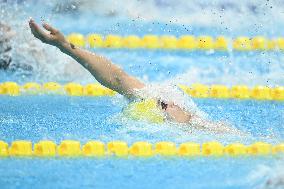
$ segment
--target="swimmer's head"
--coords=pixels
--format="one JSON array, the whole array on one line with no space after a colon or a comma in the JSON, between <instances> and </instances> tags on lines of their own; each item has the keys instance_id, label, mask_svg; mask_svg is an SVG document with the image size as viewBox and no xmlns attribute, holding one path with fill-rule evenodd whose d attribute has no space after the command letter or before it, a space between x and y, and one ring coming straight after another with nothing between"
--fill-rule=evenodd
<instances>
[{"instance_id":1,"label":"swimmer's head","mask_svg":"<svg viewBox=\"0 0 284 189\"><path fill-rule=\"evenodd\" d=\"M148 121L154 123L163 123L165 119L165 115L159 104L157 100L153 99L146 99L148 100L143 100L139 102L134 102L130 104L129 105L124 111L124 115L125 114L132 119L137 120L143 120Z\"/></svg>"},{"instance_id":2,"label":"swimmer's head","mask_svg":"<svg viewBox=\"0 0 284 189\"><path fill-rule=\"evenodd\" d=\"M124 111L125 114L129 117L135 120L145 120L154 123L162 123L166 120L172 121L176 121L180 123L187 123L191 120L192 116L190 113L176 105L172 102L168 102L158 99L159 100L153 99L146 99L148 100L143 100L139 102L135 102L130 104Z\"/></svg>"},{"instance_id":3,"label":"swimmer's head","mask_svg":"<svg viewBox=\"0 0 284 189\"><path fill-rule=\"evenodd\" d=\"M194 115L199 115L199 117L203 117L202 112L198 110L198 109L190 97L174 86L170 85L171 86L163 85L159 84L159 85L154 84L152 85L148 85L141 89L135 91L137 97L141 99L149 99L147 100L143 100L140 102L131 103L126 109L127 114L132 118L138 120L145 119L151 122L164 122L165 120L177 122L182 123L187 123L191 120Z\"/></svg>"}]
</instances>

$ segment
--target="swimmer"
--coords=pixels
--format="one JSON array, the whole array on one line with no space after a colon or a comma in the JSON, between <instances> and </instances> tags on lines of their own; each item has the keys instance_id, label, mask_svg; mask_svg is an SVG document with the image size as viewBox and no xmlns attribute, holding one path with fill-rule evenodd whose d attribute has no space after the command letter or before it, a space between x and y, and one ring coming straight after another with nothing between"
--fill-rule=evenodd
<instances>
[{"instance_id":1,"label":"swimmer","mask_svg":"<svg viewBox=\"0 0 284 189\"><path fill-rule=\"evenodd\" d=\"M98 82L102 84L102 85L115 91L129 99L139 99L144 100L139 96L138 96L136 91L144 88L147 86L145 84L136 78L128 74L119 67L106 58L97 54L81 49L77 47L73 44L68 42L62 33L47 23L43 23L44 30L38 25L37 25L33 19L29 19L29 24L31 31L34 36L44 43L54 46L58 48L64 53L70 56L74 59L92 74ZM187 111L183 108L177 105L170 101L166 101L163 99L155 99L156 105L159 110L165 115L164 119L168 121L193 125L198 129L209 130L213 130L217 132L227 133L232 130L224 124L217 124L202 118L202 117L192 112Z\"/></svg>"}]
</instances>

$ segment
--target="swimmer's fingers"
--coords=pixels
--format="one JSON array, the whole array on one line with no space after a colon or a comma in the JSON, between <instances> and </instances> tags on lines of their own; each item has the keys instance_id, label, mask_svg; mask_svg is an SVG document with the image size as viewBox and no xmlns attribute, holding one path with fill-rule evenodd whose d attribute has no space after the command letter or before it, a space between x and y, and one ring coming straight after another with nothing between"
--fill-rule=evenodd
<instances>
[{"instance_id":1,"label":"swimmer's fingers","mask_svg":"<svg viewBox=\"0 0 284 189\"><path fill-rule=\"evenodd\" d=\"M37 38L43 42L46 43L51 40L51 38L49 34L48 34L44 31L31 19L29 22L29 25L31 29L32 34Z\"/></svg>"},{"instance_id":2,"label":"swimmer's fingers","mask_svg":"<svg viewBox=\"0 0 284 189\"><path fill-rule=\"evenodd\" d=\"M55 35L59 33L59 31L48 24L46 23L44 23L43 26L46 30L51 31L49 32L53 35Z\"/></svg>"},{"instance_id":3,"label":"swimmer's fingers","mask_svg":"<svg viewBox=\"0 0 284 189\"><path fill-rule=\"evenodd\" d=\"M43 26L46 30L50 32L49 38L50 36L51 40L50 38L50 44L58 47L62 46L62 44L65 44L67 42L63 34L58 30L50 25L46 23L44 23Z\"/></svg>"},{"instance_id":4,"label":"swimmer's fingers","mask_svg":"<svg viewBox=\"0 0 284 189\"><path fill-rule=\"evenodd\" d=\"M46 31L44 30L31 19L30 18L29 24L33 35L44 43L45 43L58 47L60 47L65 44L68 43L63 34L62 34L56 29L45 23L44 22L43 26L46 30L50 32L50 34L46 33Z\"/></svg>"}]
</instances>

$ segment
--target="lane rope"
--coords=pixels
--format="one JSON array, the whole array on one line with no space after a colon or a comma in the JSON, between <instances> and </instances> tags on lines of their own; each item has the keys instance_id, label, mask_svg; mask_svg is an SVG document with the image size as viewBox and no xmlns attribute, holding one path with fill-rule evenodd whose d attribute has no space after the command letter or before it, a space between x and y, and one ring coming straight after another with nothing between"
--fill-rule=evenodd
<instances>
[{"instance_id":1,"label":"lane rope","mask_svg":"<svg viewBox=\"0 0 284 189\"><path fill-rule=\"evenodd\" d=\"M34 82L30 82L20 85L15 82L5 82L0 84L0 96L3 95L17 96L22 95L37 95L46 94L59 95L82 96L113 96L117 94L116 92L105 87L97 83L93 83L85 85L82 85L78 83L69 83L62 85L58 83L54 82L49 82L41 84ZM200 84L193 84L190 86L178 85L180 89L184 91L187 94L195 98L206 98L229 99L239 99L243 100L248 99L263 100L267 100L284 101L284 87L282 86L273 87L273 88L266 86L255 86L251 88L245 85L237 85L229 87L222 85L211 85L211 86Z\"/></svg>"},{"instance_id":2,"label":"lane rope","mask_svg":"<svg viewBox=\"0 0 284 189\"><path fill-rule=\"evenodd\" d=\"M213 157L227 156L231 157L248 156L260 156L283 155L284 149L284 143L281 143L273 145L265 142L256 142L249 145L245 145L241 143L232 143L225 146L217 141L212 141L201 144L192 142L188 142L177 145L173 142L163 141L152 144L146 141L141 141L135 142L130 146L124 141L111 141L106 144L100 141L89 141L82 145L81 145L80 141L72 140L63 140L58 146L54 141L44 140L38 142L33 145L31 141L23 140L17 140L10 143L10 147L5 141L0 141L0 157L16 157L14 156L23 157L29 156L38 157L42 157L69 156L74 157L78 156L97 157L115 156L120 157L125 157L129 156L140 157L166 156L187 157L208 157L206 156Z\"/></svg>"},{"instance_id":3,"label":"lane rope","mask_svg":"<svg viewBox=\"0 0 284 189\"><path fill-rule=\"evenodd\" d=\"M129 49L151 49L180 50L202 50L209 51L207 50L226 51L232 50L237 51L261 51L284 50L284 37L269 38L262 36L246 37L248 36L240 36L235 38L231 38L223 36L219 36L215 37L203 35L205 36L181 35L183 36L178 37L171 35L145 35L141 37L136 35L121 36L112 34L104 36L99 34L90 34L86 36L79 33L72 33L67 36L67 40L77 46L82 47L98 48Z\"/></svg>"}]
</instances>

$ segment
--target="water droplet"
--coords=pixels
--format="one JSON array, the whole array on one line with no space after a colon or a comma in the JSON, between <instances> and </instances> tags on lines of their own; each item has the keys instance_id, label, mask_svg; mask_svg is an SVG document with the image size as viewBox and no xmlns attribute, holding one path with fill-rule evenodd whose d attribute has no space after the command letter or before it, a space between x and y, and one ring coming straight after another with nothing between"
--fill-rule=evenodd
<instances>
[{"instance_id":1,"label":"water droplet","mask_svg":"<svg viewBox=\"0 0 284 189\"><path fill-rule=\"evenodd\" d=\"M76 6L72 4L71 7L72 9L76 9Z\"/></svg>"}]
</instances>

